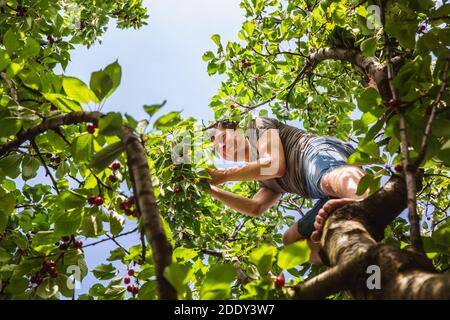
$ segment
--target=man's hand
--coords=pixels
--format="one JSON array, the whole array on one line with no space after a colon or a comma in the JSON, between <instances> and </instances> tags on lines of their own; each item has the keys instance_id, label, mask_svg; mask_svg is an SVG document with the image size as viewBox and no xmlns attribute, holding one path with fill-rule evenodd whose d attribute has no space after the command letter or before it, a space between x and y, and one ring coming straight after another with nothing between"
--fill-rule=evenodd
<instances>
[{"instance_id":1,"label":"man's hand","mask_svg":"<svg viewBox=\"0 0 450 320\"><path fill-rule=\"evenodd\" d=\"M223 183L227 181L227 175L225 170L210 169L206 169L211 178L211 180L209 181L211 185L218 185Z\"/></svg>"}]
</instances>

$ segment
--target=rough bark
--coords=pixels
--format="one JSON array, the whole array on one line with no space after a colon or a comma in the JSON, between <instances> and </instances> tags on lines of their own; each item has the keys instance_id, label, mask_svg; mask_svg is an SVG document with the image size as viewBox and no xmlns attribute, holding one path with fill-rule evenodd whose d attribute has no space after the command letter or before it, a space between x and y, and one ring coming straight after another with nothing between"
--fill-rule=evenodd
<instances>
[{"instance_id":1,"label":"rough bark","mask_svg":"<svg viewBox=\"0 0 450 320\"><path fill-rule=\"evenodd\" d=\"M154 260L156 265L158 289L160 299L176 299L177 295L175 290L165 278L163 275L164 268L171 263L172 257L172 248L166 236L161 220L159 211L154 194L151 174L148 164L146 152L138 138L129 128L123 127L120 133L120 137L125 144L128 161L129 170L132 174L132 178L133 190L137 200L137 204L143 220L143 225L146 236L151 245ZM67 114L48 118L37 125L28 129L20 131L17 135L15 139L8 142L0 147L0 157L16 149L27 140L32 140L37 136L49 130L55 130L64 125L78 124L85 122L91 122L97 124L100 118L104 115L99 112L75 112Z\"/></svg>"},{"instance_id":2,"label":"rough bark","mask_svg":"<svg viewBox=\"0 0 450 320\"><path fill-rule=\"evenodd\" d=\"M340 48L321 48L312 52L308 58L304 68L301 74L308 74L312 72L317 65L326 60L337 60L346 61L357 67L361 73L371 75L377 84L378 89L383 100L387 101L392 98L392 94L389 85L387 70L387 65L383 63L380 63L378 59L374 57L364 57L360 51L356 49ZM399 56L392 59L394 70L398 70L404 62L404 58Z\"/></svg>"},{"instance_id":3,"label":"rough bark","mask_svg":"<svg viewBox=\"0 0 450 320\"><path fill-rule=\"evenodd\" d=\"M163 275L165 268L171 264L172 256L172 248L167 238L160 216L159 210L154 193L146 152L139 139L132 131L127 128L123 128L121 134L121 138L125 145L127 154L129 171L132 177L134 193L137 200L137 205L143 220L143 225L147 239L149 240L151 246L156 267L156 274L159 287L159 295L160 299L176 299L177 295L174 289Z\"/></svg>"},{"instance_id":4,"label":"rough bark","mask_svg":"<svg viewBox=\"0 0 450 320\"><path fill-rule=\"evenodd\" d=\"M363 201L347 205L334 212L326 221L321 242L321 256L324 262L333 268L298 286L295 297L299 299L311 299L322 298L340 291L349 291L356 299L450 299L450 275L437 273L428 259L412 251L404 250L377 242L383 239L384 230L403 210L406 206L406 186L403 178L395 174L385 186ZM381 281L381 289L368 289L367 280L371 274L367 272L367 266L377 265L380 269Z\"/></svg>"}]
</instances>

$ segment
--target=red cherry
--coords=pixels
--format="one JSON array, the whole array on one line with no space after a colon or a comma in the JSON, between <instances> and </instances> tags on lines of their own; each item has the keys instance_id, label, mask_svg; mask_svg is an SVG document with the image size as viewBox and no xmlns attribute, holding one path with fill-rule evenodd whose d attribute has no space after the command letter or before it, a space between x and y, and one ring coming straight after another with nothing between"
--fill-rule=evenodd
<instances>
[{"instance_id":1,"label":"red cherry","mask_svg":"<svg viewBox=\"0 0 450 320\"><path fill-rule=\"evenodd\" d=\"M97 197L95 197L94 204L97 206L101 206L104 202L104 198L99 196Z\"/></svg>"},{"instance_id":2,"label":"red cherry","mask_svg":"<svg viewBox=\"0 0 450 320\"><path fill-rule=\"evenodd\" d=\"M121 163L117 161L115 162L113 162L111 166L112 169L115 170L119 170L121 166Z\"/></svg>"},{"instance_id":3,"label":"red cherry","mask_svg":"<svg viewBox=\"0 0 450 320\"><path fill-rule=\"evenodd\" d=\"M127 291L129 292L133 292L134 288L134 286L130 285L127 287Z\"/></svg>"},{"instance_id":4,"label":"red cherry","mask_svg":"<svg viewBox=\"0 0 450 320\"><path fill-rule=\"evenodd\" d=\"M95 201L96 197L89 197L88 200L87 200L90 205L94 205L95 203Z\"/></svg>"},{"instance_id":5,"label":"red cherry","mask_svg":"<svg viewBox=\"0 0 450 320\"><path fill-rule=\"evenodd\" d=\"M87 127L87 132L91 134L94 134L95 133L95 129L98 127L94 124L89 124Z\"/></svg>"},{"instance_id":6,"label":"red cherry","mask_svg":"<svg viewBox=\"0 0 450 320\"><path fill-rule=\"evenodd\" d=\"M184 176L182 175L180 175L178 179L179 181L183 181L184 180Z\"/></svg>"},{"instance_id":7,"label":"red cherry","mask_svg":"<svg viewBox=\"0 0 450 320\"><path fill-rule=\"evenodd\" d=\"M113 174L112 173L109 177L109 181L114 182L116 182L118 180L117 176L116 176Z\"/></svg>"},{"instance_id":8,"label":"red cherry","mask_svg":"<svg viewBox=\"0 0 450 320\"><path fill-rule=\"evenodd\" d=\"M128 216L132 216L133 215L133 211L129 209L125 209L125 215Z\"/></svg>"},{"instance_id":9,"label":"red cherry","mask_svg":"<svg viewBox=\"0 0 450 320\"><path fill-rule=\"evenodd\" d=\"M119 203L119 209L121 210L125 210L126 208L126 204L124 202L120 202L122 203Z\"/></svg>"},{"instance_id":10,"label":"red cherry","mask_svg":"<svg viewBox=\"0 0 450 320\"><path fill-rule=\"evenodd\" d=\"M282 288L283 287L285 283L285 279L283 275L281 273L278 277L277 275L276 281L276 285L278 288Z\"/></svg>"},{"instance_id":11,"label":"red cherry","mask_svg":"<svg viewBox=\"0 0 450 320\"><path fill-rule=\"evenodd\" d=\"M83 245L83 242L78 240L76 240L73 245L73 247L77 249L81 249Z\"/></svg>"},{"instance_id":12,"label":"red cherry","mask_svg":"<svg viewBox=\"0 0 450 320\"><path fill-rule=\"evenodd\" d=\"M393 108L397 107L401 104L400 100L396 99L390 99L388 103L389 106Z\"/></svg>"},{"instance_id":13,"label":"red cherry","mask_svg":"<svg viewBox=\"0 0 450 320\"><path fill-rule=\"evenodd\" d=\"M47 260L49 261L44 261L43 263L43 267L48 270L51 268L54 268L56 264L53 260Z\"/></svg>"},{"instance_id":14,"label":"red cherry","mask_svg":"<svg viewBox=\"0 0 450 320\"><path fill-rule=\"evenodd\" d=\"M138 294L139 290L139 288L137 287L133 287L133 292L132 290L133 294Z\"/></svg>"},{"instance_id":15,"label":"red cherry","mask_svg":"<svg viewBox=\"0 0 450 320\"><path fill-rule=\"evenodd\" d=\"M54 271L50 273L50 276L53 278L57 278L59 276L59 272L55 270Z\"/></svg>"},{"instance_id":16,"label":"red cherry","mask_svg":"<svg viewBox=\"0 0 450 320\"><path fill-rule=\"evenodd\" d=\"M176 187L174 191L176 193L181 193L181 188L180 187Z\"/></svg>"},{"instance_id":17,"label":"red cherry","mask_svg":"<svg viewBox=\"0 0 450 320\"><path fill-rule=\"evenodd\" d=\"M136 218L139 218L139 212L137 210L133 210L132 212L132 216Z\"/></svg>"},{"instance_id":18,"label":"red cherry","mask_svg":"<svg viewBox=\"0 0 450 320\"><path fill-rule=\"evenodd\" d=\"M403 170L403 166L401 164L397 164L396 166L395 164L394 170L398 172L402 172Z\"/></svg>"},{"instance_id":19,"label":"red cherry","mask_svg":"<svg viewBox=\"0 0 450 320\"><path fill-rule=\"evenodd\" d=\"M123 281L124 281L125 284L129 284L131 280L130 277L124 277Z\"/></svg>"},{"instance_id":20,"label":"red cherry","mask_svg":"<svg viewBox=\"0 0 450 320\"><path fill-rule=\"evenodd\" d=\"M135 198L136 197L132 196L128 198L128 202L130 203L130 206L134 204L135 202Z\"/></svg>"},{"instance_id":21,"label":"red cherry","mask_svg":"<svg viewBox=\"0 0 450 320\"><path fill-rule=\"evenodd\" d=\"M68 249L68 245L65 243L60 243L59 245L59 249L62 250L67 250Z\"/></svg>"},{"instance_id":22,"label":"red cherry","mask_svg":"<svg viewBox=\"0 0 450 320\"><path fill-rule=\"evenodd\" d=\"M135 273L133 269L129 269L128 271L128 275L131 276L135 275L133 274Z\"/></svg>"}]
</instances>

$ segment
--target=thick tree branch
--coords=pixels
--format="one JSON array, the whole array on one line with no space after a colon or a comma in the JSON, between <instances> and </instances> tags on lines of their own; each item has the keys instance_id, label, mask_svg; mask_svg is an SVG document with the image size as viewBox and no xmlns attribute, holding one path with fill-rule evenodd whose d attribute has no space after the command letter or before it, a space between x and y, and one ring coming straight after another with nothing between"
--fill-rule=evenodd
<instances>
[{"instance_id":1,"label":"thick tree branch","mask_svg":"<svg viewBox=\"0 0 450 320\"><path fill-rule=\"evenodd\" d=\"M322 298L343 290L348 290L355 298L378 299L448 299L450 295L450 275L436 273L433 268L431 262L415 252L404 250L388 245L377 243L382 237L383 230L406 207L406 185L403 178L399 176L393 176L386 185L365 200L345 206L331 214L324 226L324 231L321 241L321 257L333 268L299 285L295 290L295 298L300 299ZM368 285L368 279L371 274L366 271L368 266L379 266L381 280L380 287L371 289Z\"/></svg>"},{"instance_id":2,"label":"thick tree branch","mask_svg":"<svg viewBox=\"0 0 450 320\"><path fill-rule=\"evenodd\" d=\"M175 290L164 276L164 269L172 263L172 248L168 240L163 226L154 192L151 175L145 150L140 141L138 136L133 133L129 128L123 127L121 131L120 136L125 145L126 149L129 170L132 175L134 194L136 196L138 209L141 214L143 226L148 240L152 248L154 261L156 266L156 274L159 286L158 289L160 299L176 299L177 295Z\"/></svg>"}]
</instances>

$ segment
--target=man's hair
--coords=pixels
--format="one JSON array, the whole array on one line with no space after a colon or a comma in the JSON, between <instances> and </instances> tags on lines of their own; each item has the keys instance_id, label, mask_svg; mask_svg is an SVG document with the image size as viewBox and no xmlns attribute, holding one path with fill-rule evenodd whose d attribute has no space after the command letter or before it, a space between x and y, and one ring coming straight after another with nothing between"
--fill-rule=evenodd
<instances>
[{"instance_id":1,"label":"man's hair","mask_svg":"<svg viewBox=\"0 0 450 320\"><path fill-rule=\"evenodd\" d=\"M225 120L220 120L215 123L209 127L208 126L207 133L208 137L212 140L214 139L214 134L215 136L216 129L230 129L235 130L239 127L239 123L228 119L223 119Z\"/></svg>"},{"instance_id":2,"label":"man's hair","mask_svg":"<svg viewBox=\"0 0 450 320\"><path fill-rule=\"evenodd\" d=\"M233 129L237 129L239 125L239 123L235 121L232 121L228 119L223 119L225 120L220 120L216 122L213 126L213 128Z\"/></svg>"}]
</instances>

